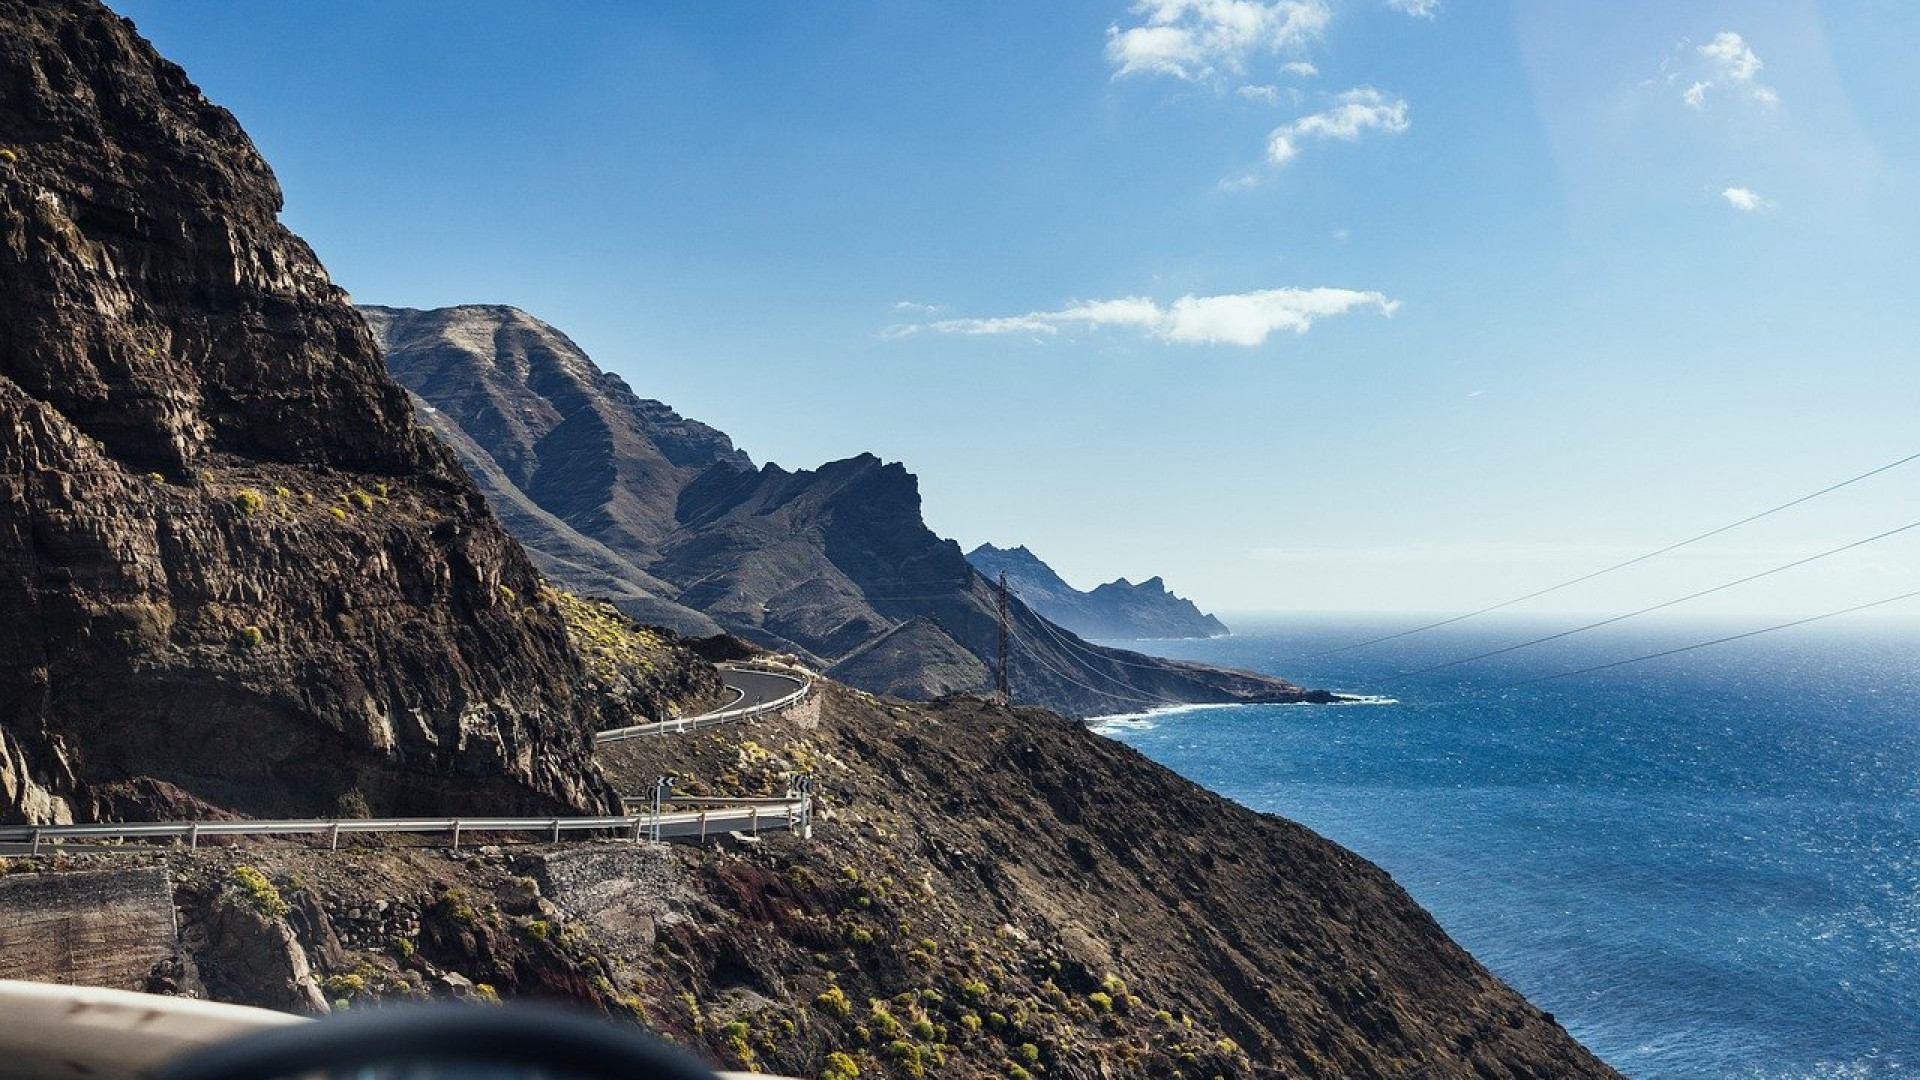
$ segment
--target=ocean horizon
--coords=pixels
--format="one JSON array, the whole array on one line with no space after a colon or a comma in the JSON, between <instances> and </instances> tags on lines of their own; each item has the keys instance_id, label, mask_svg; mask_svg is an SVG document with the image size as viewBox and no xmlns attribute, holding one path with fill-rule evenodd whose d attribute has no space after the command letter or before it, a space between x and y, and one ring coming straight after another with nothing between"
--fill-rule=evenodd
<instances>
[{"instance_id":1,"label":"ocean horizon","mask_svg":"<svg viewBox=\"0 0 1920 1080\"><path fill-rule=\"evenodd\" d=\"M1229 638L1102 643L1262 672L1363 698L1360 704L1151 708L1148 702L1093 722L1096 729L1241 804L1298 821L1384 867L1461 944L1615 1067L1638 1080L1895 1078L1920 1070L1920 634L1907 619L1833 621L1573 677L1539 679L1766 625L1767 619L1720 618L1618 626L1419 675L1407 674L1579 624L1548 617L1488 617L1347 651L1330 651L1424 623L1420 616L1239 617Z\"/></svg>"}]
</instances>

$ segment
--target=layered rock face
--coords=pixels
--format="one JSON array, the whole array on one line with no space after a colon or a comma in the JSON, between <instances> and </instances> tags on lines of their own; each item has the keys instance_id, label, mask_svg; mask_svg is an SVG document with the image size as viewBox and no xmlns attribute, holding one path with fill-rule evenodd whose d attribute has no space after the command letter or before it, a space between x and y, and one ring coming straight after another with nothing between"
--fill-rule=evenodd
<instances>
[{"instance_id":1,"label":"layered rock face","mask_svg":"<svg viewBox=\"0 0 1920 1080\"><path fill-rule=\"evenodd\" d=\"M280 189L240 127L119 18L91 0L0 3L0 816L31 821L86 819L102 810L104 788L146 778L208 803L251 813L324 813L350 795L378 812L463 807L527 811L604 805L607 790L587 759L588 714L578 661L532 567L442 445L416 424L407 395L388 379L364 323L303 243L278 223Z\"/></svg>"},{"instance_id":2,"label":"layered rock face","mask_svg":"<svg viewBox=\"0 0 1920 1080\"><path fill-rule=\"evenodd\" d=\"M513 307L466 306L433 310L364 308L396 378L418 396L427 420L454 446L505 521L552 577L581 592L608 596L634 618L691 634L722 627L767 648L786 651L859 688L917 699L992 690L999 645L998 596L957 547L925 526L916 479L902 466L867 454L802 471L753 465L725 435L634 394L621 379L603 372L565 335ZM1042 618L1016 599L1011 604L1010 686L1016 699L1079 716L1127 712L1169 703L1303 700L1309 694L1283 681L1095 647Z\"/></svg>"},{"instance_id":3,"label":"layered rock face","mask_svg":"<svg viewBox=\"0 0 1920 1080\"><path fill-rule=\"evenodd\" d=\"M1007 550L985 543L967 554L968 561L991 580L1004 573L1012 590L1040 615L1081 636L1112 639L1196 638L1226 636L1230 630L1214 616L1201 612L1193 602L1172 594L1158 575L1136 585L1123 577L1085 592L1074 588L1023 545Z\"/></svg>"}]
</instances>

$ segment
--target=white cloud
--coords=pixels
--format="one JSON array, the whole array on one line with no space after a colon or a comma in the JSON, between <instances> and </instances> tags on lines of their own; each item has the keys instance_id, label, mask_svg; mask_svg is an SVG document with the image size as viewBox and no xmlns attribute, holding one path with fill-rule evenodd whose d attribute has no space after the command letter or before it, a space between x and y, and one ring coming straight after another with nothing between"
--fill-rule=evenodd
<instances>
[{"instance_id":1,"label":"white cloud","mask_svg":"<svg viewBox=\"0 0 1920 1080\"><path fill-rule=\"evenodd\" d=\"M908 311L926 314L937 314L944 310L943 305L921 303L908 300L901 300L893 303L893 309L899 311Z\"/></svg>"},{"instance_id":2,"label":"white cloud","mask_svg":"<svg viewBox=\"0 0 1920 1080\"><path fill-rule=\"evenodd\" d=\"M1730 206L1739 211L1750 213L1771 209L1775 204L1750 189L1739 187L1727 187L1721 194Z\"/></svg>"},{"instance_id":3,"label":"white cloud","mask_svg":"<svg viewBox=\"0 0 1920 1080\"><path fill-rule=\"evenodd\" d=\"M1780 100L1777 91L1757 79L1765 64L1738 32L1722 31L1706 44L1698 46L1694 51L1699 59L1700 76L1692 81L1682 96L1687 105L1697 110L1706 110L1712 97L1722 92L1745 97L1765 107L1777 106Z\"/></svg>"},{"instance_id":4,"label":"white cloud","mask_svg":"<svg viewBox=\"0 0 1920 1080\"><path fill-rule=\"evenodd\" d=\"M922 329L949 334L976 335L1024 334L1055 335L1064 327L1128 329L1168 343L1256 346L1278 331L1305 334L1317 320L1370 308L1390 317L1399 305L1379 292L1321 287L1308 289L1286 288L1202 297L1186 295L1165 306L1145 296L1078 303L1059 310L990 318L952 319L886 330L885 336L902 337Z\"/></svg>"},{"instance_id":5,"label":"white cloud","mask_svg":"<svg viewBox=\"0 0 1920 1080\"><path fill-rule=\"evenodd\" d=\"M1282 92L1278 87L1267 85L1242 85L1235 90L1238 96L1251 100L1259 101L1267 104L1278 105L1282 99Z\"/></svg>"},{"instance_id":6,"label":"white cloud","mask_svg":"<svg viewBox=\"0 0 1920 1080\"><path fill-rule=\"evenodd\" d=\"M1387 0L1387 6L1406 15L1432 20L1436 17L1441 6L1440 0Z\"/></svg>"},{"instance_id":7,"label":"white cloud","mask_svg":"<svg viewBox=\"0 0 1920 1080\"><path fill-rule=\"evenodd\" d=\"M1136 0L1132 12L1145 16L1144 24L1125 29L1110 25L1106 51L1117 77L1140 74L1163 74L1191 81L1203 81L1244 71L1249 56L1299 48L1320 37L1332 15L1325 0Z\"/></svg>"},{"instance_id":8,"label":"white cloud","mask_svg":"<svg viewBox=\"0 0 1920 1080\"><path fill-rule=\"evenodd\" d=\"M1313 63L1305 61L1295 61L1284 64L1281 69L1283 73L1302 78L1310 78L1319 76L1319 69Z\"/></svg>"},{"instance_id":9,"label":"white cloud","mask_svg":"<svg viewBox=\"0 0 1920 1080\"><path fill-rule=\"evenodd\" d=\"M1325 111L1301 117L1276 129L1269 135L1267 158L1275 164L1286 164L1299 155L1301 141L1309 139L1356 141L1368 129L1400 134L1410 127L1407 102L1403 99L1392 98L1371 87L1360 87L1337 96L1333 107Z\"/></svg>"}]
</instances>

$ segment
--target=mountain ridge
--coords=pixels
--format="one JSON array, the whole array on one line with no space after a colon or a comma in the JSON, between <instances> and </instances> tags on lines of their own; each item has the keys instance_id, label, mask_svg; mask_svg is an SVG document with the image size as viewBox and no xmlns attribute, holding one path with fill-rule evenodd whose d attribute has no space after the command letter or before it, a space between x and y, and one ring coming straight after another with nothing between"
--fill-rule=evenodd
<instances>
[{"instance_id":1,"label":"mountain ridge","mask_svg":"<svg viewBox=\"0 0 1920 1080\"><path fill-rule=\"evenodd\" d=\"M546 517L518 534L543 567L570 586L615 585L611 598L629 613L687 633L696 614L761 647L787 653L866 690L917 699L992 691L999 650L998 595L957 546L925 525L917 479L902 465L868 453L799 470L752 462L726 435L634 394L624 381L608 376L565 335L515 307L464 305L432 310L363 306L395 377L427 407L422 416L452 443L477 475L526 478L504 501L538 507ZM1224 671L1096 646L1054 626L1017 599L1010 604L1009 678L1015 698L1083 717L1189 702L1329 700L1330 696L1254 673ZM531 521L502 507L510 526ZM499 441L506 461L494 456L489 440ZM608 565L599 550L616 555L621 566ZM655 444L677 439L673 454Z\"/></svg>"}]
</instances>

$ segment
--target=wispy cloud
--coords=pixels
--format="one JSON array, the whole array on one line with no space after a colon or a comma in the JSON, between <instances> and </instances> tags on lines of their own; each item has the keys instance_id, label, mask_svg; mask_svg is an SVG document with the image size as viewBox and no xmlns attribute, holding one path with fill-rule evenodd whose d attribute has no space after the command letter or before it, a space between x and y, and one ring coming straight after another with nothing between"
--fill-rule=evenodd
<instances>
[{"instance_id":1,"label":"wispy cloud","mask_svg":"<svg viewBox=\"0 0 1920 1080\"><path fill-rule=\"evenodd\" d=\"M1713 98L1725 94L1749 100L1766 107L1777 106L1780 100L1777 91L1758 80L1765 64L1739 33L1724 30L1707 43L1694 48L1694 69L1681 99L1695 110L1707 110ZM1683 41L1676 51L1684 50L1688 43ZM1670 73L1669 80L1675 82L1676 76Z\"/></svg>"},{"instance_id":2,"label":"wispy cloud","mask_svg":"<svg viewBox=\"0 0 1920 1080\"><path fill-rule=\"evenodd\" d=\"M1312 78L1319 76L1319 68L1314 64L1307 61L1293 61L1282 65L1281 71L1286 74L1302 78Z\"/></svg>"},{"instance_id":3,"label":"wispy cloud","mask_svg":"<svg viewBox=\"0 0 1920 1080\"><path fill-rule=\"evenodd\" d=\"M921 303L908 300L899 300L892 305L894 310L914 312L924 314L938 314L945 310L943 305Z\"/></svg>"},{"instance_id":4,"label":"wispy cloud","mask_svg":"<svg viewBox=\"0 0 1920 1080\"><path fill-rule=\"evenodd\" d=\"M1731 207L1742 212L1751 213L1772 209L1774 204L1753 190L1742 187L1728 187L1721 192L1722 196Z\"/></svg>"},{"instance_id":5,"label":"wispy cloud","mask_svg":"<svg viewBox=\"0 0 1920 1080\"><path fill-rule=\"evenodd\" d=\"M1306 334L1317 320L1369 309L1390 317L1399 305L1379 292L1320 287L1275 289L1201 297L1188 294L1164 305L1148 297L1133 297L1077 303L1058 310L999 317L951 319L887 328L883 336L902 337L923 331L946 334L1051 336L1066 328L1129 330L1168 343L1187 344L1258 346L1278 331Z\"/></svg>"},{"instance_id":6,"label":"wispy cloud","mask_svg":"<svg viewBox=\"0 0 1920 1080\"><path fill-rule=\"evenodd\" d=\"M1372 87L1360 87L1338 95L1332 108L1298 118L1274 130L1268 137L1267 159L1274 164L1285 164L1298 157L1304 140L1322 140L1357 141L1364 132L1371 130L1398 133L1406 131L1410 125L1408 105L1404 99L1393 98Z\"/></svg>"},{"instance_id":7,"label":"wispy cloud","mask_svg":"<svg viewBox=\"0 0 1920 1080\"><path fill-rule=\"evenodd\" d=\"M1167 75L1190 81L1206 81L1243 72L1250 57L1298 49L1319 38L1332 16L1325 0L1140 0L1130 10L1145 18L1142 24L1122 29L1118 24L1109 27L1106 52L1117 77L1148 74Z\"/></svg>"},{"instance_id":8,"label":"wispy cloud","mask_svg":"<svg viewBox=\"0 0 1920 1080\"><path fill-rule=\"evenodd\" d=\"M1387 7L1410 16L1432 20L1436 18L1441 6L1440 0L1387 0Z\"/></svg>"}]
</instances>

